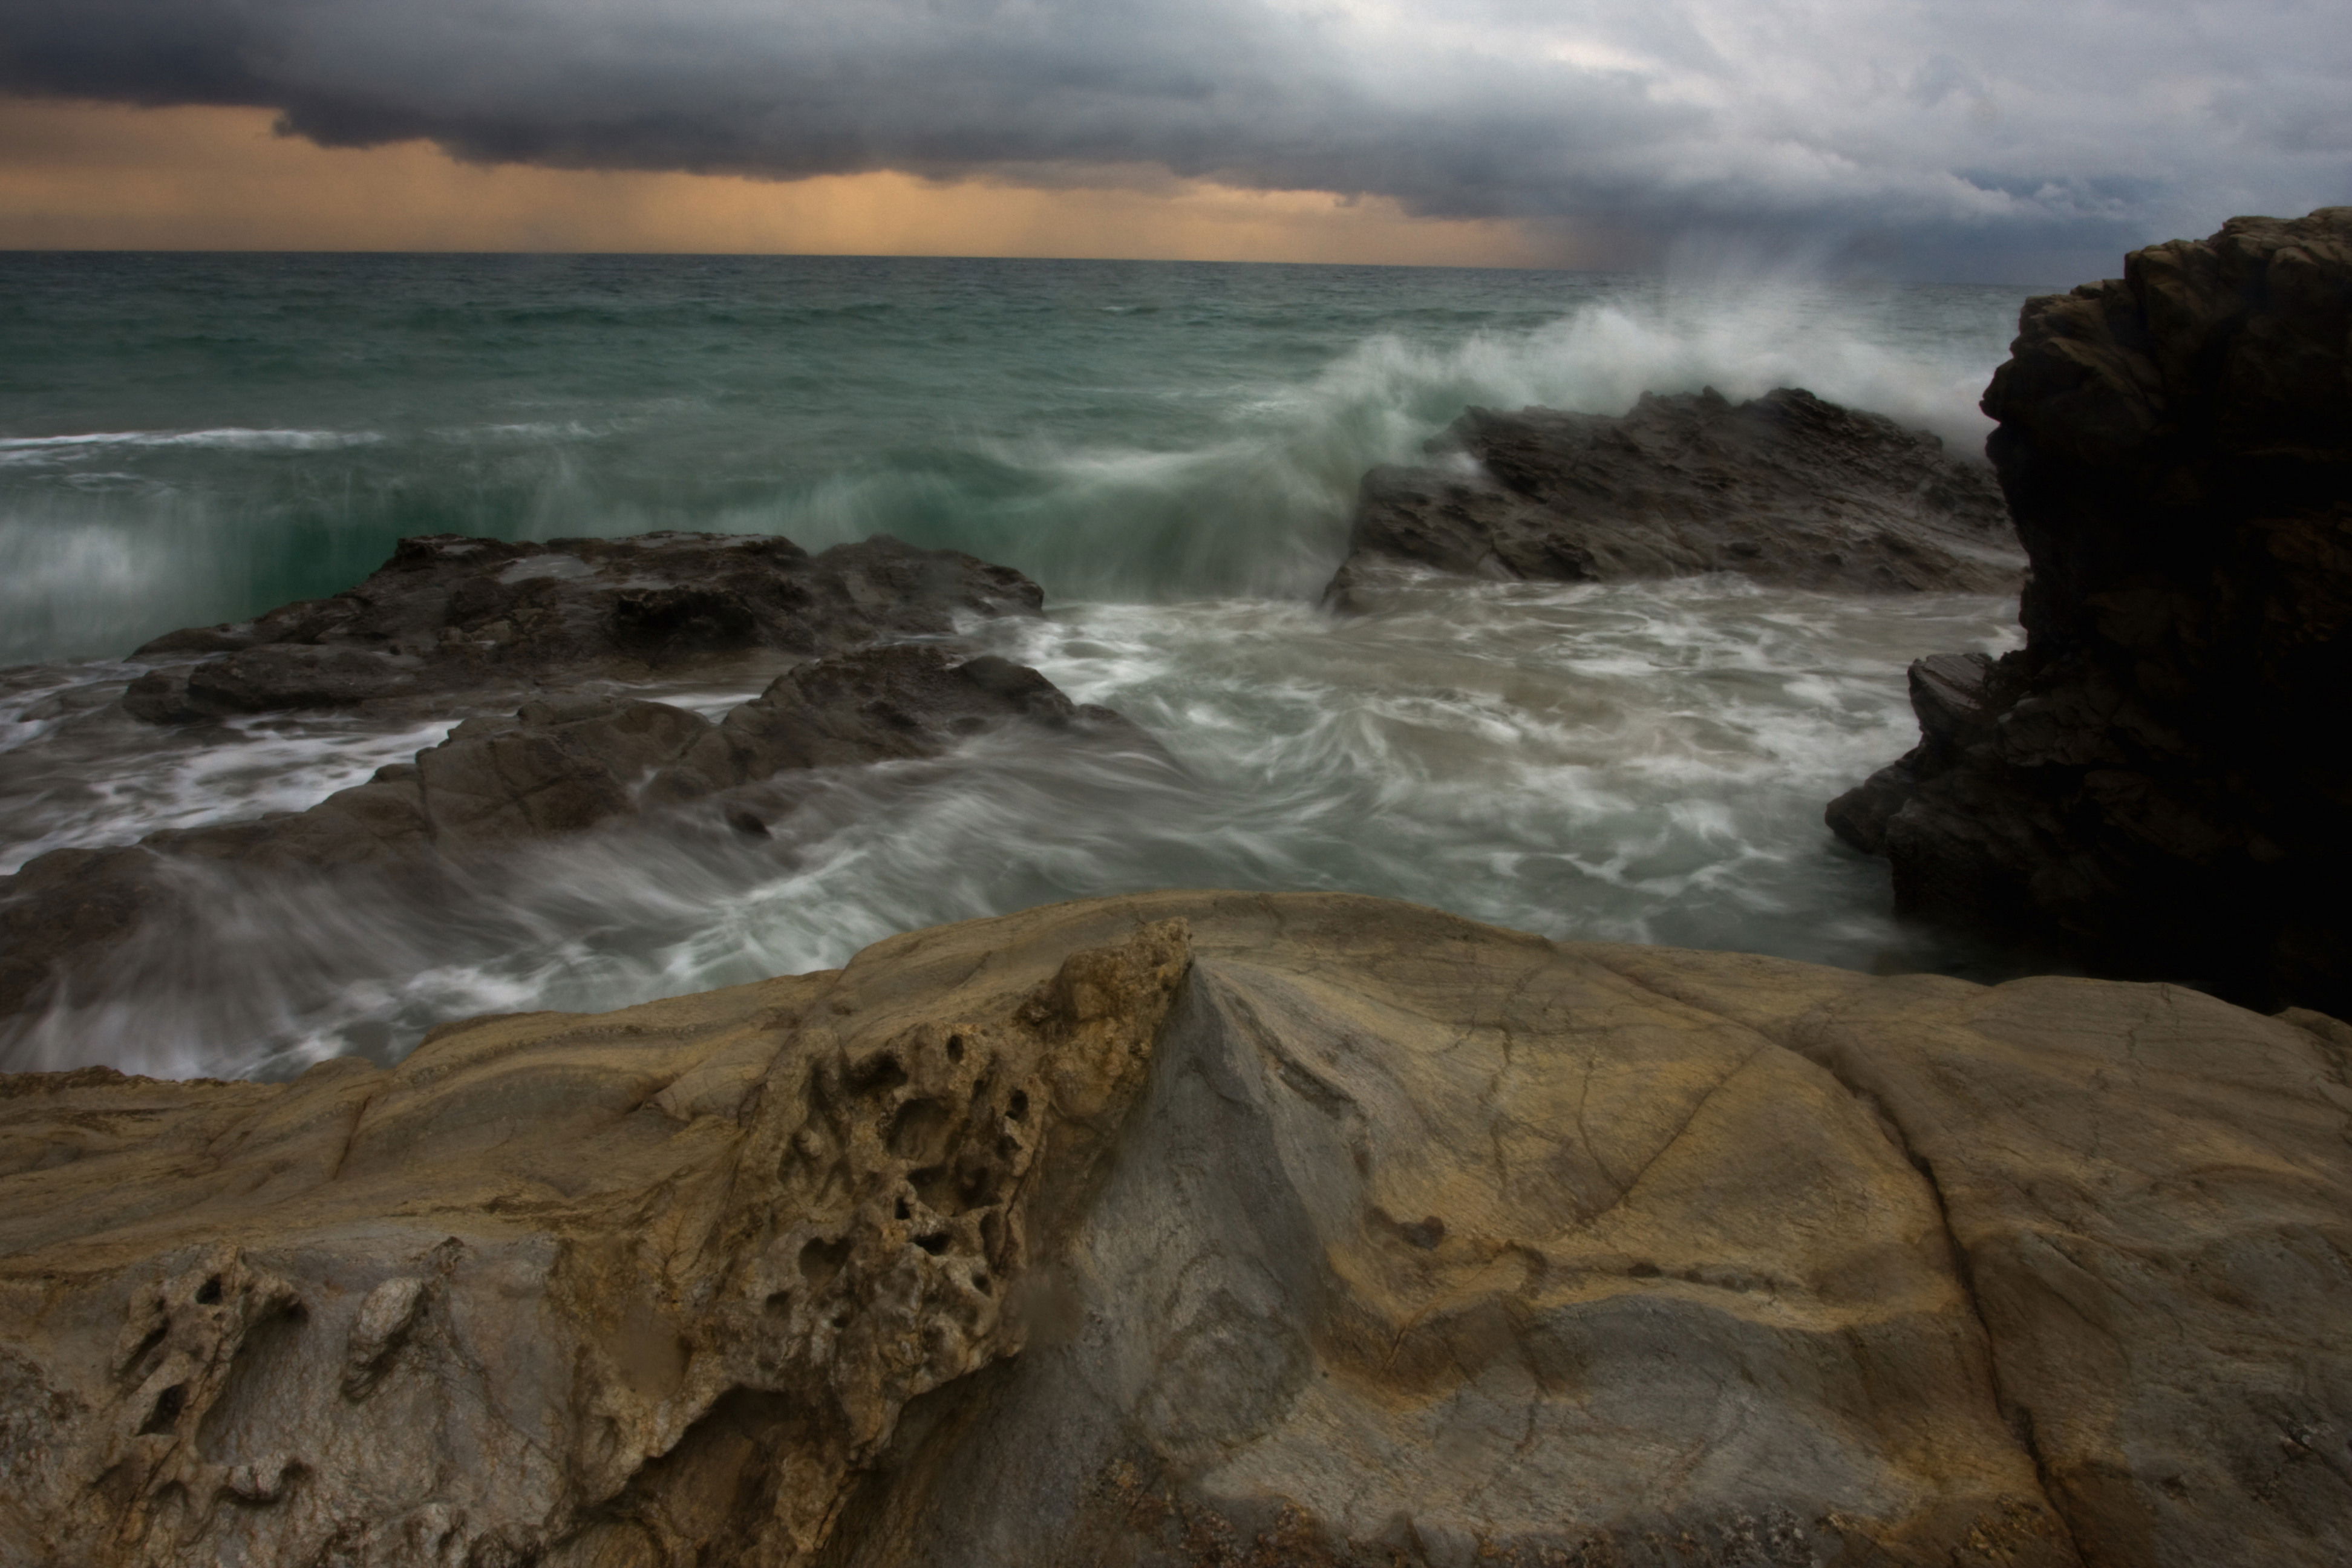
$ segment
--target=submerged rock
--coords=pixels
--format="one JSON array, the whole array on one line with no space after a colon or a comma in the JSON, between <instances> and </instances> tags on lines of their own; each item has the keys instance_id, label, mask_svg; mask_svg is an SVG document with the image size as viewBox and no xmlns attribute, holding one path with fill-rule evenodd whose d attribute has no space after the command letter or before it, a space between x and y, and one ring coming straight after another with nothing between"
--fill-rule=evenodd
<instances>
[{"instance_id":1,"label":"submerged rock","mask_svg":"<svg viewBox=\"0 0 2352 1568\"><path fill-rule=\"evenodd\" d=\"M136 657L212 656L153 671L133 682L123 700L131 713L153 722L182 722L240 713L328 707L457 691L673 674L763 653L806 658L880 642L952 633L955 615L1036 614L1043 592L1022 574L951 551L924 551L883 535L812 555L782 537L666 532L625 538L514 542L448 534L404 539L386 564L358 585L327 599L286 605L250 623L175 631L144 645Z\"/></svg>"},{"instance_id":2,"label":"submerged rock","mask_svg":"<svg viewBox=\"0 0 2352 1568\"><path fill-rule=\"evenodd\" d=\"M2352 767L2334 721L2352 679L2352 207L2295 219L2235 218L2208 241L2158 245L2128 257L2125 278L2027 302L2011 359L1997 372L1983 405L2000 423L1989 445L2033 566L2021 607L2027 647L2000 660L1944 657L1914 668L1921 745L1830 807L1830 824L1853 844L1892 859L1897 900L2011 931L2055 937L2100 972L2189 979L2253 1002L2352 1009L2352 923L2342 891L2352 877Z\"/></svg>"},{"instance_id":3,"label":"submerged rock","mask_svg":"<svg viewBox=\"0 0 2352 1568\"><path fill-rule=\"evenodd\" d=\"M0 1023L52 1001L78 966L100 956L152 919L191 919L220 889L184 872L207 866L307 876L357 868L437 882L447 868L645 813L709 811L758 837L766 825L737 795L789 771L940 756L972 737L1018 722L1067 741L1161 754L1156 741L1108 709L1076 704L1037 671L990 655L964 658L934 645L898 644L802 663L716 723L674 705L615 696L550 698L527 703L509 720L472 719L455 726L446 740L300 812L154 835L130 847L51 850L0 881ZM442 896L461 906L465 892L446 885Z\"/></svg>"},{"instance_id":4,"label":"submerged rock","mask_svg":"<svg viewBox=\"0 0 2352 1568\"><path fill-rule=\"evenodd\" d=\"M905 1565L1670 1563L2335 1564L2352 1552L2352 1295L2347 1027L2316 1015L2265 1019L2189 990L2076 980L1885 979L1739 955L1550 942L1369 898L1167 893L1063 906L892 938L845 967L593 1016L538 1014L446 1026L393 1070L340 1059L286 1085L134 1080L102 1071L0 1079L0 1556L32 1563Z\"/></svg>"},{"instance_id":5,"label":"submerged rock","mask_svg":"<svg viewBox=\"0 0 2352 1568\"><path fill-rule=\"evenodd\" d=\"M1605 581L1729 571L1787 585L1870 592L1924 590L2006 592L2014 589L2023 563L1989 468L1946 454L1935 437L1785 387L1737 405L1715 393L1644 396L1619 419L1529 407L1516 414L1471 408L1433 448L1455 457L1451 467L1373 468L1362 481L1346 562L1328 593L1344 605L1373 562L1394 561L1497 578Z\"/></svg>"}]
</instances>

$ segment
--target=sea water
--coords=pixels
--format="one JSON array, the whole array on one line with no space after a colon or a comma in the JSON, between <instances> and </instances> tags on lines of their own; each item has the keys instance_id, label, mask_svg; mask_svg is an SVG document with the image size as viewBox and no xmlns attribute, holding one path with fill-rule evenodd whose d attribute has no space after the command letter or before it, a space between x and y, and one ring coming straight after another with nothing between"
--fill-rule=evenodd
<instances>
[{"instance_id":1,"label":"sea water","mask_svg":"<svg viewBox=\"0 0 2352 1568\"><path fill-rule=\"evenodd\" d=\"M1756 394L1784 384L1895 416L1972 452L1988 426L1974 405L2030 290L1448 269L933 259L0 255L0 872L47 850L301 807L440 738L447 726L328 712L158 730L111 707L144 638L349 586L413 532L543 538L677 529L782 533L812 549L881 531L1018 566L1046 589L1045 619L975 625L969 635L1145 726L1163 752L1085 753L999 734L940 759L800 779L765 841L677 827L616 830L539 847L451 907L223 880L192 925L149 931L38 1016L0 1026L0 1066L277 1074L344 1050L395 1058L436 1021L487 1010L601 1007L837 963L889 932L1075 896L1171 886L1349 889L1412 899L1543 934L1743 949L1863 968L2000 974L2008 959L1894 915L1884 867L1836 845L1820 820L1826 800L1912 743L1903 668L1924 653L2016 645L2014 601L1979 595L1839 596L1764 588L1735 577L1605 586L1406 580L1360 617L1322 608L1358 479L1371 463L1409 460L1469 404L1622 412L1643 391ZM714 715L751 692L687 688L657 693Z\"/></svg>"}]
</instances>

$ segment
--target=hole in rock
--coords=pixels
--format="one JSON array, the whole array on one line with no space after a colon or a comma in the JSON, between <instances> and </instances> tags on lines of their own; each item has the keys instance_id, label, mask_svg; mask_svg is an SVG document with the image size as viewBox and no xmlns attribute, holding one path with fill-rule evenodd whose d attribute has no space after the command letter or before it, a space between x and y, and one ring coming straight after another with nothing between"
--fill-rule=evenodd
<instances>
[{"instance_id":1,"label":"hole in rock","mask_svg":"<svg viewBox=\"0 0 2352 1568\"><path fill-rule=\"evenodd\" d=\"M851 1090L862 1094L879 1094L904 1085L909 1080L905 1069L895 1055L886 1053L856 1068L850 1080Z\"/></svg>"},{"instance_id":2,"label":"hole in rock","mask_svg":"<svg viewBox=\"0 0 2352 1568\"><path fill-rule=\"evenodd\" d=\"M953 1185L947 1166L932 1165L910 1173L907 1180L926 1205L936 1211L946 1211L954 1206L952 1200Z\"/></svg>"},{"instance_id":3,"label":"hole in rock","mask_svg":"<svg viewBox=\"0 0 2352 1568\"><path fill-rule=\"evenodd\" d=\"M207 1305L217 1304L223 1298L223 1281L220 1276L215 1275L207 1279L194 1294L195 1303Z\"/></svg>"},{"instance_id":4,"label":"hole in rock","mask_svg":"<svg viewBox=\"0 0 2352 1568\"><path fill-rule=\"evenodd\" d=\"M813 1239L802 1247L798 1261L799 1270L813 1293L821 1291L837 1277L852 1253L849 1239L829 1240Z\"/></svg>"},{"instance_id":5,"label":"hole in rock","mask_svg":"<svg viewBox=\"0 0 2352 1568\"><path fill-rule=\"evenodd\" d=\"M997 1172L993 1167L983 1165L966 1169L957 1184L961 1207L973 1208L985 1206L992 1202L996 1194ZM934 1207L941 1206L935 1203Z\"/></svg>"},{"instance_id":6,"label":"hole in rock","mask_svg":"<svg viewBox=\"0 0 2352 1568\"><path fill-rule=\"evenodd\" d=\"M1629 1275L1634 1278L1649 1279L1658 1277L1662 1272L1658 1265L1652 1262L1643 1261L1634 1263L1628 1269Z\"/></svg>"},{"instance_id":7,"label":"hole in rock","mask_svg":"<svg viewBox=\"0 0 2352 1568\"><path fill-rule=\"evenodd\" d=\"M148 1418L140 1429L141 1435L169 1433L184 1407L186 1396L186 1384L181 1384L169 1386L159 1394Z\"/></svg>"},{"instance_id":8,"label":"hole in rock","mask_svg":"<svg viewBox=\"0 0 2352 1568\"><path fill-rule=\"evenodd\" d=\"M169 1325L167 1321L158 1324L148 1332L122 1364L136 1379L137 1370L152 1352L165 1338Z\"/></svg>"},{"instance_id":9,"label":"hole in rock","mask_svg":"<svg viewBox=\"0 0 2352 1568\"><path fill-rule=\"evenodd\" d=\"M1443 1240L1447 1229L1440 1217L1432 1215L1417 1222L1406 1224L1400 1227L1403 1238L1415 1247L1425 1250L1434 1249Z\"/></svg>"},{"instance_id":10,"label":"hole in rock","mask_svg":"<svg viewBox=\"0 0 2352 1568\"><path fill-rule=\"evenodd\" d=\"M916 1245L928 1254L936 1257L945 1253L952 1238L945 1231L916 1237Z\"/></svg>"},{"instance_id":11,"label":"hole in rock","mask_svg":"<svg viewBox=\"0 0 2352 1568\"><path fill-rule=\"evenodd\" d=\"M946 1144L952 1118L948 1107L936 1100L914 1099L901 1106L891 1125L887 1142L892 1152L901 1158L929 1163L935 1162Z\"/></svg>"},{"instance_id":12,"label":"hole in rock","mask_svg":"<svg viewBox=\"0 0 2352 1568\"><path fill-rule=\"evenodd\" d=\"M772 1292L766 1297L763 1303L764 1311L772 1316L782 1317L788 1314L793 1293L788 1289Z\"/></svg>"},{"instance_id":13,"label":"hole in rock","mask_svg":"<svg viewBox=\"0 0 2352 1568\"><path fill-rule=\"evenodd\" d=\"M1029 1099L1024 1089L1015 1089L1008 1100L1007 1119L1017 1122L1025 1120L1029 1108Z\"/></svg>"},{"instance_id":14,"label":"hole in rock","mask_svg":"<svg viewBox=\"0 0 2352 1568\"><path fill-rule=\"evenodd\" d=\"M983 1271L975 1274L972 1278L973 1288L983 1294L991 1290L992 1282L990 1275Z\"/></svg>"},{"instance_id":15,"label":"hole in rock","mask_svg":"<svg viewBox=\"0 0 2352 1568\"><path fill-rule=\"evenodd\" d=\"M911 1210L907 1199L903 1196L897 1200L895 1206L895 1217L901 1220L911 1218Z\"/></svg>"},{"instance_id":16,"label":"hole in rock","mask_svg":"<svg viewBox=\"0 0 2352 1568\"><path fill-rule=\"evenodd\" d=\"M270 1449L268 1433L282 1432L286 1411L300 1404L307 1385L303 1339L309 1316L299 1303L287 1302L249 1326L237 1344L226 1376L205 1400L201 1419L194 1435L197 1460L209 1464L231 1464L257 1458ZM396 1343L405 1335L396 1335L382 1348L377 1372Z\"/></svg>"},{"instance_id":17,"label":"hole in rock","mask_svg":"<svg viewBox=\"0 0 2352 1568\"><path fill-rule=\"evenodd\" d=\"M946 1054L950 1063L961 1063L965 1054L965 1044L963 1037L960 1035L950 1035L946 1043Z\"/></svg>"}]
</instances>

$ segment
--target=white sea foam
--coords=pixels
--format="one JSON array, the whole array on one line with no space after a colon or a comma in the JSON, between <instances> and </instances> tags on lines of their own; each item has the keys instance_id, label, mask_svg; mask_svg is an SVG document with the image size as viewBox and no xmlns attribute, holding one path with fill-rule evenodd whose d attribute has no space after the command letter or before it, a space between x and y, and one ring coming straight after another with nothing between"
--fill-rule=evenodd
<instances>
[{"instance_id":1,"label":"white sea foam","mask_svg":"<svg viewBox=\"0 0 2352 1568\"><path fill-rule=\"evenodd\" d=\"M772 837L750 840L705 812L525 849L457 899L427 900L395 882L267 879L232 867L188 868L205 918L149 930L78 974L52 1008L0 1039L0 1068L105 1061L139 1071L276 1073L341 1050L395 1058L435 1021L482 1010L600 1007L835 963L890 931L1066 897L1173 885L1343 889L1412 898L1526 930L1769 951L1854 965L1950 963L1955 954L1891 920L1884 868L1834 847L1819 820L1824 801L1913 742L1902 667L1922 653L2014 642L2013 606L1985 598L1832 599L1723 579L1602 587L1401 581L1373 615L1335 620L1312 603L1342 552L1354 489L1373 462L1425 460L1423 446L1469 404L1621 412L1643 391L1755 394L1790 383L1975 444L1985 426L1972 406L2006 330L1992 295L1892 298L1780 282L1725 289L1567 280L1531 314L1527 286L1494 310L1402 274L1360 330L1290 329L1282 290L1209 328L1218 347L1172 366L1214 312L1137 310L1098 341L1013 314L979 329L980 350L874 319L814 359L730 328L723 347L760 370L728 380L698 339L632 404L584 338L541 363L567 386L467 393L454 408L353 393L353 431L236 427L0 439L0 658L121 653L160 630L248 615L281 597L342 587L402 531L465 528L529 538L683 527L781 531L813 548L883 531L1023 567L1055 595L1051 618L971 628L1081 699L1117 707L1164 743L1165 757L986 737L947 759L789 776L760 802ZM103 662L0 672L0 868L54 847L131 842L147 832L299 808L437 738L440 730L337 714L158 730L107 706L136 667ZM750 692L685 689L656 694L714 718Z\"/></svg>"},{"instance_id":2,"label":"white sea foam","mask_svg":"<svg viewBox=\"0 0 2352 1568\"><path fill-rule=\"evenodd\" d=\"M1375 463L1427 460L1423 447L1467 405L1543 405L1605 415L1622 414L1643 394L1716 389L1738 399L1790 384L1932 431L1958 452L1975 452L1990 425L1975 406L1998 351L1983 333L1927 331L1885 301L1816 286L1768 282L1747 288L1650 289L1587 302L1531 331L1480 331L1436 342L1388 331L1362 340L1304 379L1229 385L1214 400L1228 411L1221 434L1186 446L1082 445L1051 439L980 441L979 450L1021 481L1013 499L962 498L939 476L844 471L778 509L756 514L756 522L814 545L863 537L908 509L953 519L930 540L1019 565L1066 595L1172 600L1222 593L1294 596L1314 594L1342 555L1349 507L1364 470Z\"/></svg>"},{"instance_id":3,"label":"white sea foam","mask_svg":"<svg viewBox=\"0 0 2352 1568\"><path fill-rule=\"evenodd\" d=\"M386 438L375 431L352 431L226 427L193 430L93 432L42 437L0 437L0 463L54 461L109 448L186 448L257 452L278 451L310 451L373 444Z\"/></svg>"},{"instance_id":4,"label":"white sea foam","mask_svg":"<svg viewBox=\"0 0 2352 1568\"><path fill-rule=\"evenodd\" d=\"M122 678L97 679L0 700L0 812L8 828L0 844L0 876L52 849L127 843L155 832L301 810L441 740L449 727L447 721L387 729L345 715L277 715L190 730L147 726L113 709L85 703L120 692Z\"/></svg>"},{"instance_id":5,"label":"white sea foam","mask_svg":"<svg viewBox=\"0 0 2352 1568\"><path fill-rule=\"evenodd\" d=\"M472 1011L600 1007L835 963L888 932L1073 896L1174 885L1341 889L1391 894L1550 934L1745 948L1857 965L1916 963L1933 956L1890 918L1882 868L1832 848L1819 818L1822 801L1911 743L1902 666L1927 650L2012 644L2011 604L1967 595L1867 600L1768 591L1720 578L1595 587L1402 580L1373 615L1337 620L1298 602L1240 599L1169 605L1100 603L978 630L1082 700L1109 703L1150 729L1175 758L1042 743L1029 733L985 737L950 758L782 776L759 804L772 837L749 841L708 813L571 838L525 852L460 900L423 903L400 888L225 883L204 906L236 916L143 936L0 1052L18 1066L98 1059L150 1070L282 1071L337 1050L394 1056L435 1020ZM89 842L110 812L123 836L236 801L245 814L297 804L438 736L433 729L368 733L353 721L253 724L174 757L142 726L107 732L91 719L87 746L113 745L130 777L84 796L71 830ZM712 713L740 692L691 696ZM96 753L73 767L103 775Z\"/></svg>"}]
</instances>

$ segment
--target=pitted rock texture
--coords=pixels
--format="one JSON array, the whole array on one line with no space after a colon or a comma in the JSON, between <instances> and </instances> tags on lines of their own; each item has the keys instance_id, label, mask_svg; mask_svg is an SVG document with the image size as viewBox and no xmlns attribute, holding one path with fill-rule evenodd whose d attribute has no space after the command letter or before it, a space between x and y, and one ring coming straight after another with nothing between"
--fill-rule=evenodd
<instances>
[{"instance_id":1,"label":"pitted rock texture","mask_svg":"<svg viewBox=\"0 0 2352 1568\"><path fill-rule=\"evenodd\" d=\"M1170 893L1072 904L891 939L845 968L595 1016L531 1015L451 1026L392 1071L338 1060L287 1086L126 1080L100 1071L0 1081L0 1554L46 1563L822 1563L841 1568L1147 1564L2326 1564L2352 1552L2352 1107L2346 1026L2314 1013L2266 1019L2187 989L2078 980L1882 979L1761 958L1547 942L1368 898Z\"/></svg>"},{"instance_id":2,"label":"pitted rock texture","mask_svg":"<svg viewBox=\"0 0 2352 1568\"><path fill-rule=\"evenodd\" d=\"M52 850L0 882L0 1021L40 1007L83 962L103 955L149 921L199 918L194 909L223 896L215 880L182 875L191 866L271 877L385 871L413 884L429 879L453 904L466 894L442 876L451 866L489 859L522 846L644 814L698 810L719 813L740 832L764 837L767 826L743 790L793 770L939 756L975 735L1019 723L1066 742L1160 753L1156 741L1107 708L1076 704L1037 671L989 654L963 659L935 645L897 644L803 663L715 723L677 706L616 696L535 700L508 720L470 719L456 726L446 741L299 813L154 835L131 847Z\"/></svg>"},{"instance_id":3,"label":"pitted rock texture","mask_svg":"<svg viewBox=\"0 0 2352 1568\"><path fill-rule=\"evenodd\" d=\"M1529 407L1514 414L1473 407L1431 449L1454 458L1453 467L1373 468L1362 481L1347 560L1327 595L1347 608L1378 561L1394 561L1503 579L1608 581L1728 571L1794 586L1869 592L1925 590L2009 592L2024 564L1989 468L1946 454L1936 437L1786 387L1736 405L1716 393L1644 396L1619 419Z\"/></svg>"},{"instance_id":4,"label":"pitted rock texture","mask_svg":"<svg viewBox=\"0 0 2352 1568\"><path fill-rule=\"evenodd\" d=\"M131 713L153 722L182 722L247 712L351 705L499 687L572 686L591 679L671 674L760 655L809 658L903 638L950 635L956 616L1036 614L1043 592L1021 574L951 551L923 551L882 535L812 555L782 537L664 532L625 538L512 542L450 534L404 539L389 563L356 586L327 599L288 604L250 623L176 631L144 645L137 657L211 656L155 670L133 682L123 700Z\"/></svg>"},{"instance_id":5,"label":"pitted rock texture","mask_svg":"<svg viewBox=\"0 0 2352 1568\"><path fill-rule=\"evenodd\" d=\"M2161 244L2127 257L2125 278L2027 302L2011 359L1997 372L1983 405L2000 424L1988 444L2033 565L2021 610L2028 645L1999 661L1951 655L1914 669L1922 744L1830 808L1831 825L1855 845L1891 858L1899 902L2063 942L2099 973L2186 979L2262 1006L2292 1000L2339 1013L2352 1007L2352 925L2342 893L2352 868L2352 770L2333 721L2352 673L2352 211L2333 207L2297 220L2235 218L2208 241Z\"/></svg>"},{"instance_id":6,"label":"pitted rock texture","mask_svg":"<svg viewBox=\"0 0 2352 1568\"><path fill-rule=\"evenodd\" d=\"M887 1437L906 1401L1011 1353L1028 1331L1020 1293L1036 1254L1054 1250L1144 1078L1152 1041L1188 963L1181 923L1130 926L1111 944L916 986L859 966L600 1017L531 1016L456 1026L390 1074L339 1060L288 1086L164 1084L85 1071L59 1081L5 1079L9 1185L114 1174L79 1222L56 1212L8 1235L0 1296L0 1436L12 1482L0 1510L0 1557L47 1563L800 1563L834 1527L848 1475Z\"/></svg>"}]
</instances>

